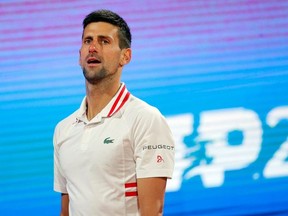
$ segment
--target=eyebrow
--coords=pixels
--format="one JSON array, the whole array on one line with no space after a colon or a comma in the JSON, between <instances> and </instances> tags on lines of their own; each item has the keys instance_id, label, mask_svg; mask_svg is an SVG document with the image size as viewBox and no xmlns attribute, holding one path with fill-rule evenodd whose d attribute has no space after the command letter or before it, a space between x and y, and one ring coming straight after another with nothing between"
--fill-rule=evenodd
<instances>
[{"instance_id":1,"label":"eyebrow","mask_svg":"<svg viewBox=\"0 0 288 216\"><path fill-rule=\"evenodd\" d=\"M101 39L108 39L113 40L113 38L107 35L98 35L97 37Z\"/></svg>"},{"instance_id":2,"label":"eyebrow","mask_svg":"<svg viewBox=\"0 0 288 216\"><path fill-rule=\"evenodd\" d=\"M82 40L86 40L87 39L93 40L93 37L88 35L89 36L82 37Z\"/></svg>"},{"instance_id":3,"label":"eyebrow","mask_svg":"<svg viewBox=\"0 0 288 216\"><path fill-rule=\"evenodd\" d=\"M97 38L100 39L108 39L112 41L113 41L115 40L111 37L107 35L97 35ZM93 40L93 37L89 35L88 35L84 37L82 37L82 39L83 41L87 39L92 40Z\"/></svg>"}]
</instances>

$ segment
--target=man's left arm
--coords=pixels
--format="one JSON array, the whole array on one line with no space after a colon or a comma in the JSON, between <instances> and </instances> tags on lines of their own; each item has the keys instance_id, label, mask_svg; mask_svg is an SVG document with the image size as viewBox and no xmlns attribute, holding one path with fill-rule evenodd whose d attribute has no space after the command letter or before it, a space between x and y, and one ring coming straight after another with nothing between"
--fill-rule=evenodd
<instances>
[{"instance_id":1,"label":"man's left arm","mask_svg":"<svg viewBox=\"0 0 288 216\"><path fill-rule=\"evenodd\" d=\"M138 178L137 181L138 196L139 206L141 216L159 216L163 215L164 200L167 178L165 177L151 177L149 178Z\"/></svg>"}]
</instances>

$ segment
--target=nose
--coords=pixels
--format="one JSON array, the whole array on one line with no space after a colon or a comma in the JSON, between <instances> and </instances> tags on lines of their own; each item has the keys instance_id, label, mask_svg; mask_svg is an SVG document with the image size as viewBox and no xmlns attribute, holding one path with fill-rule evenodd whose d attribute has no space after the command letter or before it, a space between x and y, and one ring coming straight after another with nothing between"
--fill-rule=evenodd
<instances>
[{"instance_id":1,"label":"nose","mask_svg":"<svg viewBox=\"0 0 288 216\"><path fill-rule=\"evenodd\" d=\"M89 53L92 53L97 51L96 46L95 44L91 43L89 47Z\"/></svg>"}]
</instances>

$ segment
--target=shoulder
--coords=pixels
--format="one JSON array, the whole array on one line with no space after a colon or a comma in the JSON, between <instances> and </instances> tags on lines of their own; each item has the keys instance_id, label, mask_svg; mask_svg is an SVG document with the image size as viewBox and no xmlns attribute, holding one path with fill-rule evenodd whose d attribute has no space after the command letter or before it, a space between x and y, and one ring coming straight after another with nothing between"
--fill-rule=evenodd
<instances>
[{"instance_id":1,"label":"shoulder","mask_svg":"<svg viewBox=\"0 0 288 216\"><path fill-rule=\"evenodd\" d=\"M67 131L75 122L76 124L77 119L77 115L78 111L77 109L76 111L69 115L65 118L63 119L59 122L58 123L55 128L55 135L59 135L60 132Z\"/></svg>"},{"instance_id":2,"label":"shoulder","mask_svg":"<svg viewBox=\"0 0 288 216\"><path fill-rule=\"evenodd\" d=\"M161 112L157 108L138 98L132 95L125 111L130 117L138 118L142 118L149 119L157 117L162 117L162 116Z\"/></svg>"},{"instance_id":3,"label":"shoulder","mask_svg":"<svg viewBox=\"0 0 288 216\"><path fill-rule=\"evenodd\" d=\"M148 128L151 127L160 127L167 124L165 117L162 114L159 110L159 109L134 96L132 96L129 101L127 105L123 114L128 124L134 127Z\"/></svg>"}]
</instances>

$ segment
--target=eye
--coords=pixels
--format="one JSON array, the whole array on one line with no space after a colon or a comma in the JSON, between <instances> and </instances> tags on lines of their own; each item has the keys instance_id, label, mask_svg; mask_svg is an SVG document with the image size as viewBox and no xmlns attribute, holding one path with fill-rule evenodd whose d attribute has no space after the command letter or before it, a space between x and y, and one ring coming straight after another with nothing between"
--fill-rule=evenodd
<instances>
[{"instance_id":1,"label":"eye","mask_svg":"<svg viewBox=\"0 0 288 216\"><path fill-rule=\"evenodd\" d=\"M92 40L87 38L88 39L86 39L82 42L85 44L90 44Z\"/></svg>"},{"instance_id":2,"label":"eye","mask_svg":"<svg viewBox=\"0 0 288 216\"><path fill-rule=\"evenodd\" d=\"M105 38L101 39L101 41L100 41L102 45L106 45L109 44L109 40L107 39L103 39Z\"/></svg>"}]
</instances>

